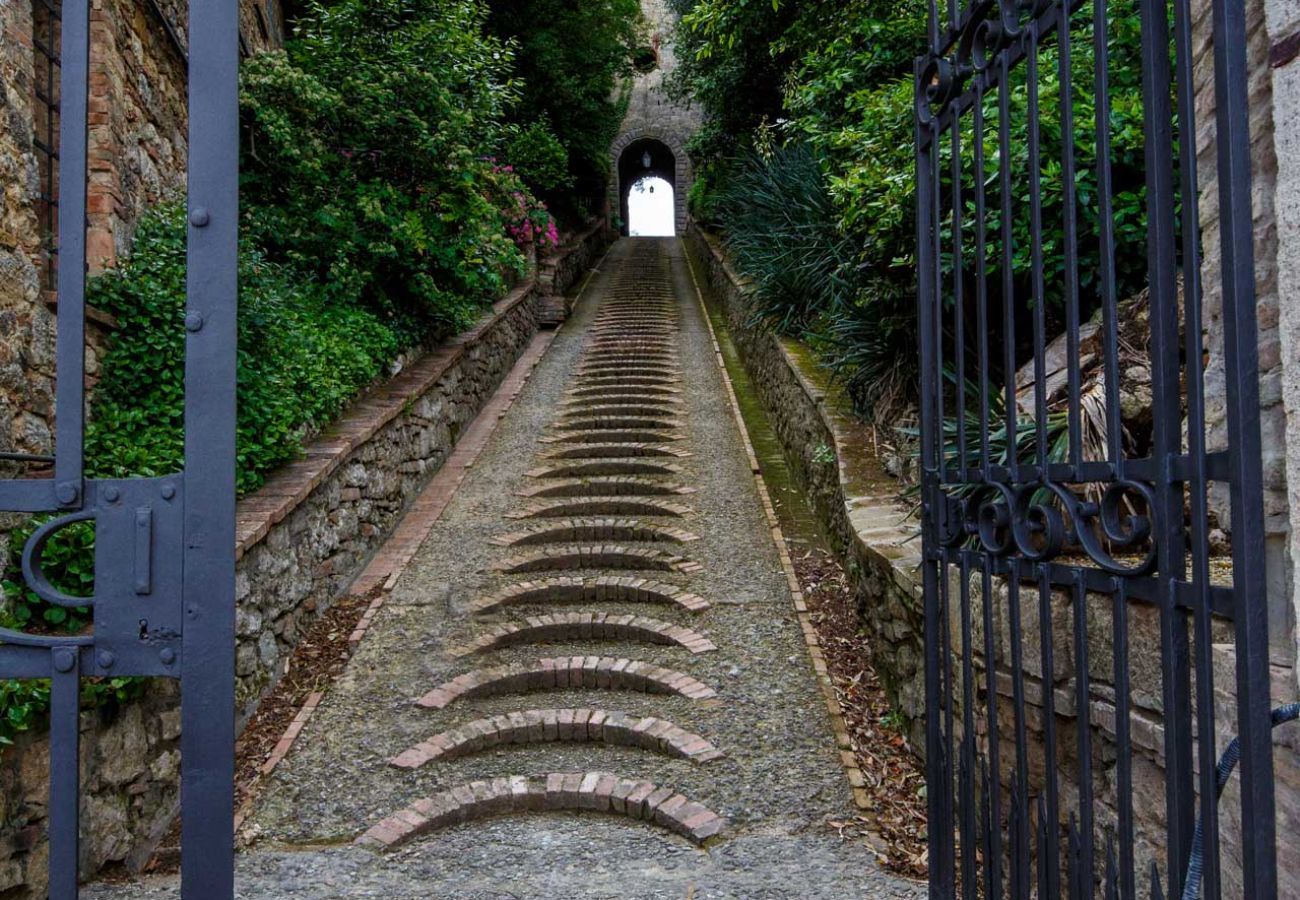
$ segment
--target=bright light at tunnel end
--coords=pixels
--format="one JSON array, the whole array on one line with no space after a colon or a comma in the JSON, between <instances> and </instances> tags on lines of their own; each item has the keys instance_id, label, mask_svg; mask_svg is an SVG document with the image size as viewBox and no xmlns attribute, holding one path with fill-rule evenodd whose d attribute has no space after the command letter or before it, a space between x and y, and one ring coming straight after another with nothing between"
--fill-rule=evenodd
<instances>
[{"instance_id":1,"label":"bright light at tunnel end","mask_svg":"<svg viewBox=\"0 0 1300 900\"><path fill-rule=\"evenodd\" d=\"M642 177L633 184L628 195L629 234L634 237L676 237L676 211L673 187L661 177Z\"/></svg>"}]
</instances>

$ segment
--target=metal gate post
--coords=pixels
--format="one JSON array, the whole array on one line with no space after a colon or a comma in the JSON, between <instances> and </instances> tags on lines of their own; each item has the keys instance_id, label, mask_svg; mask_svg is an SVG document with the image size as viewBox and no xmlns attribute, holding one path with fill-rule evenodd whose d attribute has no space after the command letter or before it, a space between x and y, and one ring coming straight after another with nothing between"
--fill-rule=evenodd
<instances>
[{"instance_id":1,"label":"metal gate post","mask_svg":"<svg viewBox=\"0 0 1300 900\"><path fill-rule=\"evenodd\" d=\"M191 0L190 9L188 283L186 362L184 568L184 620L182 698L182 892L185 900L226 900L233 897L233 800L235 723L235 462L238 235L238 0Z\"/></svg>"}]
</instances>

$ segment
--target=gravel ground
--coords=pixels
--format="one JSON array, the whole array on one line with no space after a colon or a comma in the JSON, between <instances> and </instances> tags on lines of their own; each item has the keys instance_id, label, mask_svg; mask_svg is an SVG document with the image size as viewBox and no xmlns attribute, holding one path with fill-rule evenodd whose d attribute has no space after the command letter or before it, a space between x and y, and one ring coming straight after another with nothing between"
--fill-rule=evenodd
<instances>
[{"instance_id":1,"label":"gravel ground","mask_svg":"<svg viewBox=\"0 0 1300 900\"><path fill-rule=\"evenodd\" d=\"M780 565L678 241L623 241L613 249L572 321L565 327L396 588L389 603L285 762L273 773L241 839L240 897L854 898L922 896L922 887L881 872L866 848L842 838L826 823L852 815L851 798ZM620 272L640 278L661 266L676 302L682 397L683 473L670 479L698 489L678 500L693 510L682 519L647 520L692 530L701 540L672 549L704 564L693 574L652 573L653 579L683 586L714 604L698 616L665 606L611 603L510 608L488 618L468 615L468 603L519 579L491 570L516 551L494 546L489 539L521 528L505 515L527 504L515 494L539 483L525 475L551 446L538 441L552 432L599 306L619 292ZM593 815L547 814L492 820L435 833L391 854L378 855L348 846L359 833L412 801L471 780L502 775L599 770L670 786L731 820L729 828L703 851L653 826ZM634 749L592 744L516 746L405 771L389 767L386 760L434 734L485 716L528 708L590 707L661 717L710 740L728 756L706 766ZM440 711L419 709L413 700L468 669L555 656L594 654L634 658L682 671L717 689L718 698L706 701L611 691L567 691L461 700ZM719 652L692 656L686 649L637 643L532 644L458 660L448 651L482 633L482 626L544 611L632 612L687 625L715 641ZM175 880L163 879L86 891L88 897L174 898ZM565 575L633 574L592 571Z\"/></svg>"}]
</instances>

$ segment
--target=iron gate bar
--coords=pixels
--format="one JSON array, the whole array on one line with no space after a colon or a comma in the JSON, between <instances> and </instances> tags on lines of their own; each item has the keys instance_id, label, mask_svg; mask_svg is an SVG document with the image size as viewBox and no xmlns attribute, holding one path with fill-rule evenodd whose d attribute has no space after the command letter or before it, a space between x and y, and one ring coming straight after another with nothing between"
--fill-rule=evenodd
<instances>
[{"instance_id":1,"label":"iron gate bar","mask_svg":"<svg viewBox=\"0 0 1300 900\"><path fill-rule=\"evenodd\" d=\"M235 693L235 451L238 260L238 102L239 30L237 0L192 0L190 5L189 124L189 220L187 260L184 571L183 666L189 677L182 678L182 893L186 900L222 900L233 897Z\"/></svg>"},{"instance_id":2,"label":"iron gate bar","mask_svg":"<svg viewBox=\"0 0 1300 900\"><path fill-rule=\"evenodd\" d=\"M927 734L930 777L931 896L977 895L1002 896L1004 862L1012 897L1027 897L1035 879L1041 896L1093 897L1102 870L1106 897L1137 897L1131 744L1130 603L1155 606L1160 632L1168 829L1165 879L1171 896L1181 896L1198 820L1204 827L1204 897L1222 893L1215 766L1214 617L1234 622L1238 727L1242 737L1243 880L1247 897L1272 898L1276 893L1267 618L1264 587L1262 477L1254 287L1244 3L1240 0L1214 0L1212 21L1229 449L1208 450L1202 346L1203 320L1192 22L1189 0L1140 0L1140 65L1144 123L1153 446L1148 458L1126 457L1120 411L1119 313L1111 140L1109 12L1106 0L1092 0L1099 275L1097 286L1106 427L1104 460L1085 459L1082 422L1081 299L1071 20L1084 0L948 0L945 19L930 0L930 55L916 61L917 227L920 306ZM1012 215L1020 211L1029 221L1034 460L991 460L991 380L984 99L996 90L1006 437L1017 435L1016 293ZM1061 131L1062 301L1065 317L1065 463L1048 453L1047 335L1039 52L1045 42L1056 49ZM1093 799L1089 599L1108 596L1112 619L1117 815L1099 862ZM1072 608L1077 806L1064 822L1058 782L1052 600L1059 589ZM1030 796L1021 585L1037 586L1046 772L1037 797ZM998 671L1005 665L992 638L995 576L1006 581L1015 752L1006 822L1009 855L1004 856ZM1211 584L1208 488L1213 481L1229 484L1233 531L1233 586ZM1016 211L1012 191L1011 72L1023 62L1027 108L1028 200ZM986 751L975 744L978 690L971 605L977 576L983 601ZM979 371L978 453L971 454L967 386L971 357ZM966 285L966 204L974 204L975 285ZM967 193L962 128L972 120L974 187ZM1112 554L1147 543L1146 558L1135 563ZM973 350L966 344L972 291L978 340ZM951 237L952 287L946 285L945 237ZM1076 496L1081 484L1100 485L1097 501ZM962 703L961 744L955 745L955 703ZM1159 872L1152 868L1152 896L1164 896ZM1189 435L1182 446L1184 375ZM946 395L949 366L955 377L951 409ZM1056 558L1068 549L1086 554L1083 560ZM972 498L971 489L991 491L992 500ZM951 152L948 185L940 163ZM949 575L962 580L954 598Z\"/></svg>"},{"instance_id":3,"label":"iron gate bar","mask_svg":"<svg viewBox=\"0 0 1300 900\"><path fill-rule=\"evenodd\" d=\"M69 0L63 11L60 86L59 232L57 266L58 307L56 361L56 398L54 495L59 508L76 509L82 502L83 476L85 335L88 109L90 50L89 0ZM63 178L65 172L74 174L72 178Z\"/></svg>"},{"instance_id":4,"label":"iron gate bar","mask_svg":"<svg viewBox=\"0 0 1300 900\"><path fill-rule=\"evenodd\" d=\"M54 649L48 656L51 668L50 730L50 770L51 776L49 818L50 843L49 866L49 890L52 898L76 897L78 889L79 856L80 750L80 653L77 647L64 646Z\"/></svg>"},{"instance_id":5,"label":"iron gate bar","mask_svg":"<svg viewBox=\"0 0 1300 900\"><path fill-rule=\"evenodd\" d=\"M1241 539L1233 541L1233 571L1239 602L1236 624L1238 707L1238 732L1242 748L1241 808L1245 829L1242 866L1248 874L1248 897L1277 896L1275 799L1270 706L1269 646L1264 565L1252 565L1249 555L1265 545L1261 463L1262 445L1259 422L1258 347L1252 210L1246 17L1243 1L1213 3L1218 170L1222 262L1225 359L1229 394L1227 408L1232 476L1229 482L1235 529L1240 527Z\"/></svg>"},{"instance_id":6,"label":"iron gate bar","mask_svg":"<svg viewBox=\"0 0 1300 900\"><path fill-rule=\"evenodd\" d=\"M194 49L189 90L189 227L187 254L185 465L183 473L159 478L85 480L83 476L86 251L87 97L89 61L89 0L68 0L63 15L59 170L63 207L59 220L56 417L53 479L0 480L0 510L64 514L33 531L23 552L26 586L52 605L93 609L93 632L74 635L32 635L0 628L0 678L50 679L49 887L52 900L76 900L79 856L79 698L81 678L135 676L181 679L183 890L186 900L229 900L233 895L235 436L238 199L237 0L191 0L190 23ZM95 528L94 596L86 598L64 596L41 572L44 542L64 527L92 522Z\"/></svg>"}]
</instances>

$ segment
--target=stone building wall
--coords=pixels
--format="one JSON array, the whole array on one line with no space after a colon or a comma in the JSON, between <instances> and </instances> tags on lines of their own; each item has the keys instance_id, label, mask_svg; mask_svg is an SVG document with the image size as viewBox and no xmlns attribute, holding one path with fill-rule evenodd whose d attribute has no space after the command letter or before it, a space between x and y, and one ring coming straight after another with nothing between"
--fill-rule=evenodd
<instances>
[{"instance_id":1,"label":"stone building wall","mask_svg":"<svg viewBox=\"0 0 1300 900\"><path fill-rule=\"evenodd\" d=\"M688 220L687 201L694 172L685 146L702 124L699 110L675 102L664 89L664 81L676 70L676 56L671 40L674 14L665 0L642 0L642 9L649 26L651 39L658 52L659 66L651 72L637 74L631 86L628 109L620 132L611 150L610 210L620 209L623 194L631 185L620 184L619 163L625 150L633 143L647 139L656 140L667 146L674 156L676 166L675 193L677 234L685 234Z\"/></svg>"},{"instance_id":2,"label":"stone building wall","mask_svg":"<svg viewBox=\"0 0 1300 900\"><path fill-rule=\"evenodd\" d=\"M1275 274L1278 297L1284 298L1277 306L1281 358L1280 385L1281 403L1286 415L1285 435L1274 440L1273 449L1278 467L1283 467L1289 506L1285 532L1286 560L1278 569L1288 587L1292 611L1290 656L1296 660L1295 673L1300 680L1300 631L1294 625L1300 618L1300 478L1300 454L1286 454L1286 446L1300 447L1300 303L1296 302L1300 295L1300 0L1263 0L1264 20L1262 29L1267 39L1267 71L1272 80L1267 100L1271 108L1272 157L1264 160L1276 166L1268 174L1272 195L1271 211L1276 219L1271 230L1275 256Z\"/></svg>"},{"instance_id":3,"label":"stone building wall","mask_svg":"<svg viewBox=\"0 0 1300 900\"><path fill-rule=\"evenodd\" d=\"M136 219L147 206L183 191L186 166L187 0L99 0L90 5L92 53L89 87L87 262L94 273L113 263L129 248ZM0 213L0 449L46 454L52 447L56 304L43 275L42 235L37 211L41 180L35 143L37 54L33 44L33 0L0 0ZM286 29L280 0L241 0L242 45L250 53L280 45ZM91 378L110 323L92 313L87 371Z\"/></svg>"}]
</instances>

